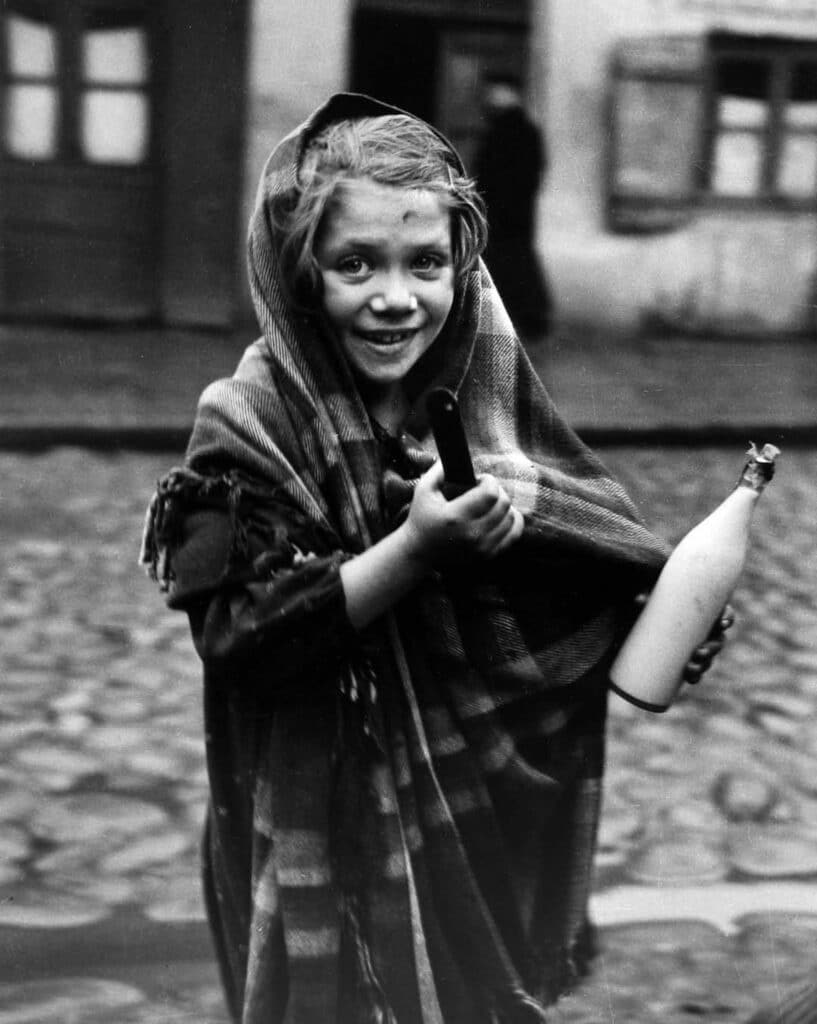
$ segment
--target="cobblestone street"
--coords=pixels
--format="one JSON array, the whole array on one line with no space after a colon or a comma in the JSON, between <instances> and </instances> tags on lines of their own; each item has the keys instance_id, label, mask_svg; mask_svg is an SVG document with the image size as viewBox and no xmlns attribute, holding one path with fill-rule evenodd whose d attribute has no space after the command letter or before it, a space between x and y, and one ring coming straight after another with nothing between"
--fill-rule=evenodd
<instances>
[{"instance_id":1,"label":"cobblestone street","mask_svg":"<svg viewBox=\"0 0 817 1024\"><path fill-rule=\"evenodd\" d=\"M166 611L159 594L136 565L144 508L156 478L174 462L172 455L109 454L64 447L37 454L0 453L0 680L0 1024L225 1024L199 896L197 847L206 791L201 730L199 670L184 616ZM817 505L817 451L791 449L781 455L777 477L757 509L751 563L733 602L738 617L724 652L701 686L688 689L670 713L655 717L616 703L611 721L607 788L593 909L603 947L592 978L552 1014L556 1024L681 1024L695 1019L721 1024L744 1021L759 1005L817 969L817 551L813 527ZM743 464L740 449L616 448L601 452L658 533L674 542L725 497Z\"/></svg>"}]
</instances>

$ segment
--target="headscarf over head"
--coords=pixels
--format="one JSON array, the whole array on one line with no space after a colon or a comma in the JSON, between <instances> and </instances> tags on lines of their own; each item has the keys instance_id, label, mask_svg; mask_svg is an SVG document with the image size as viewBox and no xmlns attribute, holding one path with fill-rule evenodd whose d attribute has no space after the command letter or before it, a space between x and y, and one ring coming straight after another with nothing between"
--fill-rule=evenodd
<instances>
[{"instance_id":1,"label":"headscarf over head","mask_svg":"<svg viewBox=\"0 0 817 1024\"><path fill-rule=\"evenodd\" d=\"M431 387L444 386L456 392L477 471L496 474L529 524L528 541L539 545L550 542L621 564L650 578L662 563L667 551L643 526L626 493L565 424L530 365L482 262L461 280L446 327L406 381L413 407L404 431L434 455L424 399ZM307 145L333 121L405 113L366 96L338 93L276 147L264 166L249 229L248 265L252 297L264 338L251 359L263 362L283 399L278 412L301 430L304 418L310 421L308 434L294 450L286 450L281 473L295 472L301 479L283 481L315 515L319 509L343 540L356 550L382 535L385 521L372 426L343 353L316 317L293 311L282 285L273 234L272 202L297 187L299 163ZM203 404L216 412L225 406L226 394L242 390L241 380L254 372L249 365L232 382L218 382L204 396ZM207 424L201 424L190 445L200 462L207 459ZM268 474L267 453L246 451L248 459ZM460 159L452 147L451 160L462 169ZM439 139L443 138L432 126L425 127Z\"/></svg>"}]
</instances>

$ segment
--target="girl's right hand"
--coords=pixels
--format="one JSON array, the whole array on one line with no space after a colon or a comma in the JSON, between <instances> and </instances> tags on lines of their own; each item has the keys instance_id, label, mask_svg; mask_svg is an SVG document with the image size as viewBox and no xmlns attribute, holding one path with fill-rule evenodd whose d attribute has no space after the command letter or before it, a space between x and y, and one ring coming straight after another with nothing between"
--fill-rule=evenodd
<instances>
[{"instance_id":1,"label":"girl's right hand","mask_svg":"<svg viewBox=\"0 0 817 1024\"><path fill-rule=\"evenodd\" d=\"M437 461L418 481L404 526L413 556L429 565L470 554L492 559L521 537L524 524L522 515L511 503L507 493L491 474L479 474L477 485L452 500L447 500L443 493L444 473L441 462Z\"/></svg>"}]
</instances>

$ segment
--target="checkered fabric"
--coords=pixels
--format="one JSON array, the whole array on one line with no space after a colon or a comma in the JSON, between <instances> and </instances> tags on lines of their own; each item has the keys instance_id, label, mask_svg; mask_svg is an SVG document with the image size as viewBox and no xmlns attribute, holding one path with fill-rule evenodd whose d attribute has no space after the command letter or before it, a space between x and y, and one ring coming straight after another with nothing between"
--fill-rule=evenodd
<instances>
[{"instance_id":1,"label":"checkered fabric","mask_svg":"<svg viewBox=\"0 0 817 1024\"><path fill-rule=\"evenodd\" d=\"M599 809L608 666L633 614L632 596L656 578L667 552L644 527L622 489L563 422L533 371L482 263L460 283L449 323L406 382L413 408L400 438L377 437L342 354L315 319L291 310L280 287L269 209L296 185L299 157L308 139L332 120L395 112L371 99L347 94L335 97L275 150L264 169L249 238L250 280L263 338L248 349L233 378L211 384L201 400L185 466L161 482L149 516L143 557L164 581L172 605L187 609L205 669L205 709L212 802L205 839L205 880L209 913L231 1009L243 1024L363 1024L514 1024L545 1019L545 1008L576 975L589 948L586 911ZM414 482L436 457L422 399L438 384L457 392L477 471L496 474L525 518L524 535L514 548L490 563L452 565L435 574L361 635L345 618L338 566L385 535L404 511Z\"/></svg>"}]
</instances>

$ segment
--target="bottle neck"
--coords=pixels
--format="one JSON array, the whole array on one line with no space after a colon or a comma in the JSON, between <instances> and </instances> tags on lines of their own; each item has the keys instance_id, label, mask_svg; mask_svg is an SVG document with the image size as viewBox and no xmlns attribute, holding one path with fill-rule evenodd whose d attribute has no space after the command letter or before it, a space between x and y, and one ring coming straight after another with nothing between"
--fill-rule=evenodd
<instances>
[{"instance_id":1,"label":"bottle neck","mask_svg":"<svg viewBox=\"0 0 817 1024\"><path fill-rule=\"evenodd\" d=\"M777 449L770 445L766 445L762 453L758 453L754 446L749 450L750 457L744 467L737 484L737 488L746 488L758 495L762 492L774 475L775 465L774 459L778 453Z\"/></svg>"}]
</instances>

